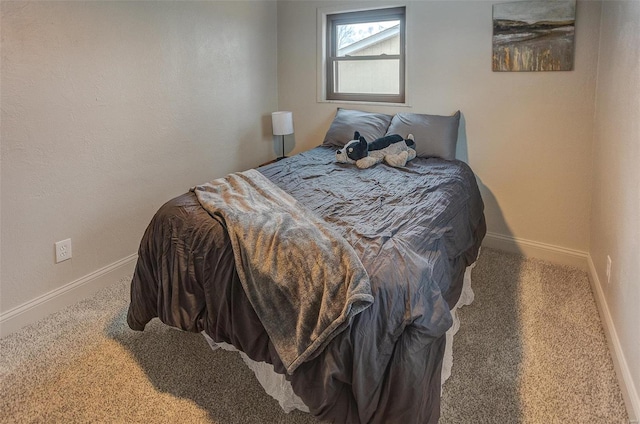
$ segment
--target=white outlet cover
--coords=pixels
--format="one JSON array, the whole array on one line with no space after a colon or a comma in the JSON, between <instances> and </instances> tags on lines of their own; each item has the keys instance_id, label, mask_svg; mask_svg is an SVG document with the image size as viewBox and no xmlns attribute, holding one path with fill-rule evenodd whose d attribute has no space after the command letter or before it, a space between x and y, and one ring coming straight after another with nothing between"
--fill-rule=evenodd
<instances>
[{"instance_id":1,"label":"white outlet cover","mask_svg":"<svg viewBox=\"0 0 640 424\"><path fill-rule=\"evenodd\" d=\"M58 263L70 259L72 256L72 250L71 239L66 239L55 243L56 263Z\"/></svg>"}]
</instances>

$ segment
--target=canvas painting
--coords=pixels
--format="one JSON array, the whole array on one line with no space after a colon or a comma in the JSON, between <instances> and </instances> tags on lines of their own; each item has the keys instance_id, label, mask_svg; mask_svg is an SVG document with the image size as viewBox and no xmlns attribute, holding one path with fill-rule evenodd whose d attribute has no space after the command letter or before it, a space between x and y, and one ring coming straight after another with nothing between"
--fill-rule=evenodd
<instances>
[{"instance_id":1,"label":"canvas painting","mask_svg":"<svg viewBox=\"0 0 640 424\"><path fill-rule=\"evenodd\" d=\"M568 71L573 69L575 17L575 0L562 0L560 1L526 1L496 4L493 7L493 71Z\"/></svg>"}]
</instances>

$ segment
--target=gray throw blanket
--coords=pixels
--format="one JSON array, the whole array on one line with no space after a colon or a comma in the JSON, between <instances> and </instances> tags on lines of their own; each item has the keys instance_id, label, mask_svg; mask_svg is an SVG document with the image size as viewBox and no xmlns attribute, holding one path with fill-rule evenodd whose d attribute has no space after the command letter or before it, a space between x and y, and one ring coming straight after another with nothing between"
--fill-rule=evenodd
<instances>
[{"instance_id":1,"label":"gray throw blanket","mask_svg":"<svg viewBox=\"0 0 640 424\"><path fill-rule=\"evenodd\" d=\"M352 247L323 221L257 171L249 170L216 180L193 189L200 203L210 215L226 226L233 248L237 271L247 296L266 330L288 373L292 373L301 363L316 357L332 339L349 325L353 317L371 305L373 298L368 275Z\"/></svg>"}]
</instances>

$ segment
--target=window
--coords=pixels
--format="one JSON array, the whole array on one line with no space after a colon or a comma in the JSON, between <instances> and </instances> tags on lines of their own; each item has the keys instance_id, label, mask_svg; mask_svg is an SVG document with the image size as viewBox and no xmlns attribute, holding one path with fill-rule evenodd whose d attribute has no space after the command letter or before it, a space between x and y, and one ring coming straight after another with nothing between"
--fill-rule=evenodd
<instances>
[{"instance_id":1,"label":"window","mask_svg":"<svg viewBox=\"0 0 640 424\"><path fill-rule=\"evenodd\" d=\"M326 15L326 100L362 101L403 103L405 99L405 7L332 14Z\"/></svg>"}]
</instances>

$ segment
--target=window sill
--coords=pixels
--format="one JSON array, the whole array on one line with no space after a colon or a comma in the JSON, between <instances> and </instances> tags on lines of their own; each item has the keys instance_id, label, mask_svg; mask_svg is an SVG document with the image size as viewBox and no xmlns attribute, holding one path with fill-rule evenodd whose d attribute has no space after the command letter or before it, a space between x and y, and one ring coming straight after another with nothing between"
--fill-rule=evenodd
<instances>
[{"instance_id":1,"label":"window sill","mask_svg":"<svg viewBox=\"0 0 640 424\"><path fill-rule=\"evenodd\" d=\"M381 102L359 101L347 100L349 101L343 100L327 100L323 99L321 100L317 100L317 103L323 103L346 104L351 104L381 106L407 107L409 108L413 106L408 103L401 103Z\"/></svg>"}]
</instances>

